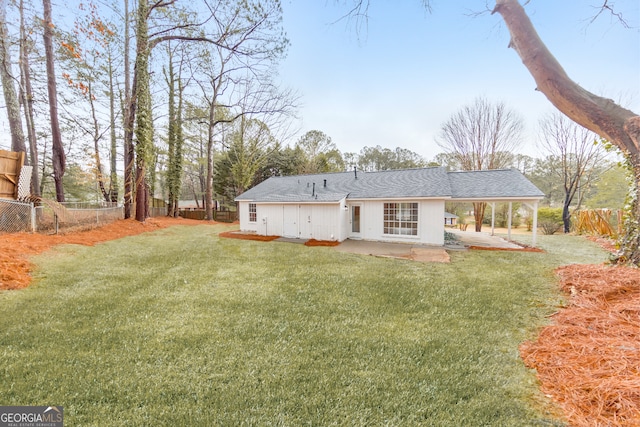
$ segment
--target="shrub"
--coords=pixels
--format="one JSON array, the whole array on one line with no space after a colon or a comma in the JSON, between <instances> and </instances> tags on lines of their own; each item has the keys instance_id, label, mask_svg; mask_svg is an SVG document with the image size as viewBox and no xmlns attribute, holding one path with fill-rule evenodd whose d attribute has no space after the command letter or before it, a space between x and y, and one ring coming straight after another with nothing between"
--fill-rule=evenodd
<instances>
[{"instance_id":1,"label":"shrub","mask_svg":"<svg viewBox=\"0 0 640 427\"><path fill-rule=\"evenodd\" d=\"M562 212L562 208L538 208L538 225L543 231L544 235L552 235L563 227Z\"/></svg>"}]
</instances>

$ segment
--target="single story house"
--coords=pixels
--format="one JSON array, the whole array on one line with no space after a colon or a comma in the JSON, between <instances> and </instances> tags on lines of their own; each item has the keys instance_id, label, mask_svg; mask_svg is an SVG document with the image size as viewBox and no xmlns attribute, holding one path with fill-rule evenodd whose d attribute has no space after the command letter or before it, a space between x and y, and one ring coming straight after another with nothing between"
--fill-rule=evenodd
<instances>
[{"instance_id":1,"label":"single story house","mask_svg":"<svg viewBox=\"0 0 640 427\"><path fill-rule=\"evenodd\" d=\"M524 202L534 211L534 225L537 224L537 204L545 195L516 169L449 172L443 167L368 172L358 171L278 177L271 177L236 197L241 231L292 238L340 241L350 239L444 245L445 201L476 202Z\"/></svg>"},{"instance_id":2,"label":"single story house","mask_svg":"<svg viewBox=\"0 0 640 427\"><path fill-rule=\"evenodd\" d=\"M457 225L457 221L459 217L456 215L445 211L444 216L444 224L447 226L455 226Z\"/></svg>"}]
</instances>

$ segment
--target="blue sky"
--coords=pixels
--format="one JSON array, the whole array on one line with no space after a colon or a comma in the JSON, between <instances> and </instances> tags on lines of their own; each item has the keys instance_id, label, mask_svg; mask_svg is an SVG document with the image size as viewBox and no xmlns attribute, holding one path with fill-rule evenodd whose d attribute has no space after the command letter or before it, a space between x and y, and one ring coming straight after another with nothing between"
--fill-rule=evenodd
<instances>
[{"instance_id":1,"label":"blue sky","mask_svg":"<svg viewBox=\"0 0 640 427\"><path fill-rule=\"evenodd\" d=\"M365 146L404 147L430 159L442 150L434 143L442 123L464 105L481 95L494 102L502 101L525 117L527 133L521 150L522 154L539 155L535 140L537 123L541 116L555 110L544 96L535 90L535 83L514 50L508 48L509 34L499 15L469 16L485 7L485 1L432 0L432 13L427 13L419 0L371 0L368 22L357 35L355 23L344 20L336 22L348 11L351 0L283 0L284 26L291 43L288 55L279 68L282 83L300 92L302 104L300 111L299 134L315 129L327 133L342 152L358 152ZM602 14L594 24L589 22L596 12L597 0L565 1L531 0L526 9L543 40L571 77L588 90L613 99L640 114L640 3L636 0L620 0L615 2L634 29L625 29L609 15Z\"/></svg>"},{"instance_id":2,"label":"blue sky","mask_svg":"<svg viewBox=\"0 0 640 427\"><path fill-rule=\"evenodd\" d=\"M364 146L400 147L412 150L429 160L442 150L434 143L443 122L463 106L481 95L494 102L503 101L525 118L526 134L521 153L537 156L541 153L536 149L537 122L545 114L555 110L542 94L536 91L534 81L513 49L508 49L509 34L499 15L469 16L484 9L486 2L481 0L431 0L433 10L428 14L420 0L370 0L369 19L358 34L356 24L348 20L341 20L355 0L282 0L285 30L291 43L287 57L279 66L280 82L301 94L300 118L294 127L299 132L287 142L292 144L306 131L319 130L329 135L342 152L359 152ZM589 22L604 0L530 0L526 9L543 40L571 77L588 90L613 99L640 114L640 2L636 0L610 0L634 28L626 29L605 13L593 23ZM4 108L0 112L0 148L7 149L11 146Z\"/></svg>"}]
</instances>

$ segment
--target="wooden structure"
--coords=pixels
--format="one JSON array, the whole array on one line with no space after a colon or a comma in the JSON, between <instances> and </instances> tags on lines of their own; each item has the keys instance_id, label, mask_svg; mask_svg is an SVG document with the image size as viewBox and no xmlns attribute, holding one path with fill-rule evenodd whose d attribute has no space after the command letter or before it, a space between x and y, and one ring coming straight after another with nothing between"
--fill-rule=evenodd
<instances>
[{"instance_id":1,"label":"wooden structure","mask_svg":"<svg viewBox=\"0 0 640 427\"><path fill-rule=\"evenodd\" d=\"M18 197L18 188L20 173L25 161L25 152L13 152L4 150L0 150L0 198L16 200Z\"/></svg>"}]
</instances>

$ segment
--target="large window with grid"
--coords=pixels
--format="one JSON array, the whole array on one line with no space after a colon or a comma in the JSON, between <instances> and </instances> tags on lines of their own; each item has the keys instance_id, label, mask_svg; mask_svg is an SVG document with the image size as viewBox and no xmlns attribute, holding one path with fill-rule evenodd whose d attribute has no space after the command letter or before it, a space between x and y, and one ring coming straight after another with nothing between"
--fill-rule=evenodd
<instances>
[{"instance_id":1,"label":"large window with grid","mask_svg":"<svg viewBox=\"0 0 640 427\"><path fill-rule=\"evenodd\" d=\"M249 203L249 222L256 222L257 220L257 215L256 204L254 203Z\"/></svg>"},{"instance_id":2,"label":"large window with grid","mask_svg":"<svg viewBox=\"0 0 640 427\"><path fill-rule=\"evenodd\" d=\"M402 235L417 236L418 228L418 203L403 202L401 203L384 203L384 234L393 235Z\"/></svg>"}]
</instances>

